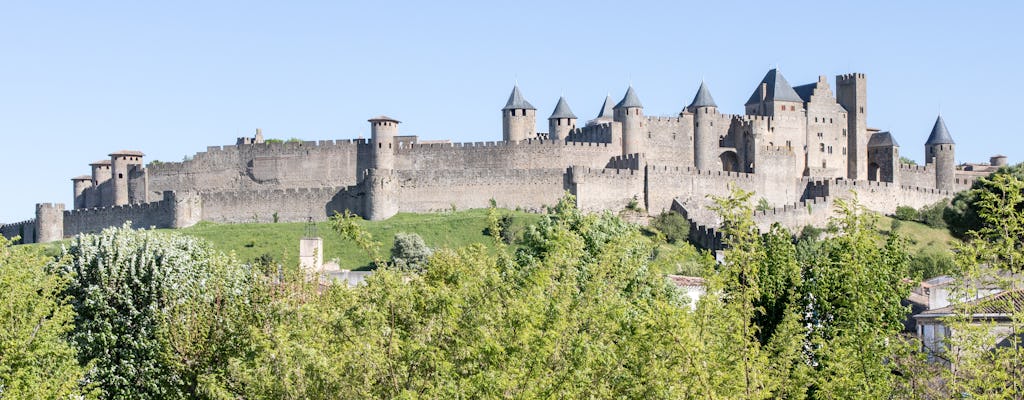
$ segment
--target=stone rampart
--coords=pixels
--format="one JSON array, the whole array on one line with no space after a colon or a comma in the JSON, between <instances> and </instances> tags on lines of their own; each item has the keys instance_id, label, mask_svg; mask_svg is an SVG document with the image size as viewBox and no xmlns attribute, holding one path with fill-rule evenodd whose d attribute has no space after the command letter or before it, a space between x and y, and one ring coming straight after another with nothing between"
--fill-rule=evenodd
<instances>
[{"instance_id":1,"label":"stone rampart","mask_svg":"<svg viewBox=\"0 0 1024 400\"><path fill-rule=\"evenodd\" d=\"M407 148L397 149L395 170L431 170L484 168L491 169L541 169L573 165L582 165L599 168L605 166L610 158L621 153L621 149L608 143L581 142L530 139L519 142L491 142L414 144Z\"/></svg>"},{"instance_id":2,"label":"stone rampart","mask_svg":"<svg viewBox=\"0 0 1024 400\"><path fill-rule=\"evenodd\" d=\"M899 184L913 187L934 188L936 183L936 178L934 164L928 164L923 166L900 163L896 179Z\"/></svg>"},{"instance_id":3,"label":"stone rampart","mask_svg":"<svg viewBox=\"0 0 1024 400\"><path fill-rule=\"evenodd\" d=\"M83 233L97 233L108 227L119 226L130 220L132 228L178 228L175 223L175 217L176 203L172 194L166 193L164 200L146 203L83 209L67 210L63 212L63 236L68 237Z\"/></svg>"},{"instance_id":4,"label":"stone rampart","mask_svg":"<svg viewBox=\"0 0 1024 400\"><path fill-rule=\"evenodd\" d=\"M21 237L16 243L36 243L36 219L30 219L24 221L0 225L0 234L8 239L12 239L15 237Z\"/></svg>"},{"instance_id":5,"label":"stone rampart","mask_svg":"<svg viewBox=\"0 0 1024 400\"><path fill-rule=\"evenodd\" d=\"M576 197L578 209L588 212L597 212L606 210L615 211L623 210L632 202L636 202L637 207L646 207L644 170L632 169L597 169L579 166L570 167L571 191Z\"/></svg>"},{"instance_id":6,"label":"stone rampart","mask_svg":"<svg viewBox=\"0 0 1024 400\"><path fill-rule=\"evenodd\" d=\"M399 210L406 212L428 212L455 209L487 208L493 198L498 207L518 208L530 211L540 211L545 206L553 206L563 195L568 188L566 169L510 169L468 168L466 169L426 170L407 170L393 171L395 198Z\"/></svg>"},{"instance_id":7,"label":"stone rampart","mask_svg":"<svg viewBox=\"0 0 1024 400\"><path fill-rule=\"evenodd\" d=\"M362 214L364 195L360 186L334 187L287 189L253 190L202 193L202 220L225 223L272 222L303 222L311 218L315 221L324 221L336 211L340 213L347 209L357 214Z\"/></svg>"}]
</instances>

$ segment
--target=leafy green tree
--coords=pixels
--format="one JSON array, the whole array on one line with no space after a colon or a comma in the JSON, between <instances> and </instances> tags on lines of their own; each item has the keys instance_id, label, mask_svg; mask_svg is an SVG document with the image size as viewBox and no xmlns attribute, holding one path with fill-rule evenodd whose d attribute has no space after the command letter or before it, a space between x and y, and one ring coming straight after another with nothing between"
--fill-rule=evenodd
<instances>
[{"instance_id":1,"label":"leafy green tree","mask_svg":"<svg viewBox=\"0 0 1024 400\"><path fill-rule=\"evenodd\" d=\"M910 286L906 281L908 257L901 239L896 235L890 235L884 242L875 226L875 217L855 202L836 201L840 214L830 225L830 235L823 240L815 258L805 265L804 292L807 316L805 322L810 328L809 345L815 370L811 392L814 398L890 398L898 395L897 391L905 386L893 360L908 355L911 347L899 338L907 311L900 301L909 295Z\"/></svg>"},{"instance_id":2,"label":"leafy green tree","mask_svg":"<svg viewBox=\"0 0 1024 400\"><path fill-rule=\"evenodd\" d=\"M209 245L194 238L151 231L136 231L126 227L110 228L97 235L79 235L67 248L64 255L54 266L70 282L63 293L70 298L77 316L70 337L77 346L79 361L92 363L86 377L97 384L104 398L153 398L220 397L227 390L222 384L223 370L231 357L247 351L249 327L258 316L259 286L253 274L233 260L212 250Z\"/></svg>"},{"instance_id":3,"label":"leafy green tree","mask_svg":"<svg viewBox=\"0 0 1024 400\"><path fill-rule=\"evenodd\" d=\"M395 234L394 243L391 252L391 263L400 270L415 272L422 272L426 265L429 258L433 252L418 234L400 232Z\"/></svg>"},{"instance_id":4,"label":"leafy green tree","mask_svg":"<svg viewBox=\"0 0 1024 400\"><path fill-rule=\"evenodd\" d=\"M986 284L1000 286L1007 291L1001 295L955 305L953 315L944 321L954 334L947 339L948 350L943 356L952 364L946 376L949 392L972 398L993 399L1024 399L1024 287L1024 281L1019 277L1024 271L1024 250L1021 242L1024 237L1024 181L1013 174L997 174L981 181L982 190L975 191L975 205L981 228L967 234L971 240L957 247L956 262L960 269L953 296L962 299L975 299L979 297L979 286ZM1002 314L1002 320L976 316Z\"/></svg>"},{"instance_id":5,"label":"leafy green tree","mask_svg":"<svg viewBox=\"0 0 1024 400\"><path fill-rule=\"evenodd\" d=\"M0 399L47 399L70 398L84 394L91 397L88 387L80 387L79 382L84 376L84 368L79 366L75 348L65 339L73 325L74 313L71 306L60 293L67 284L67 280L46 271L47 258L34 249L25 246L13 247L7 239L0 235Z\"/></svg>"},{"instance_id":6,"label":"leafy green tree","mask_svg":"<svg viewBox=\"0 0 1024 400\"><path fill-rule=\"evenodd\" d=\"M902 221L917 221L920 219L920 215L918 211L912 207L906 206L898 206L893 216L895 218Z\"/></svg>"},{"instance_id":7,"label":"leafy green tree","mask_svg":"<svg viewBox=\"0 0 1024 400\"><path fill-rule=\"evenodd\" d=\"M679 243L686 241L689 236L690 224L681 214L673 211L666 211L653 218L650 222L650 227L663 234L667 242L672 244Z\"/></svg>"},{"instance_id":8,"label":"leafy green tree","mask_svg":"<svg viewBox=\"0 0 1024 400\"><path fill-rule=\"evenodd\" d=\"M919 212L920 216L919 221L924 224L934 228L939 228L946 229L947 225L944 219L944 214L949 202L945 200L942 200L933 204L922 207Z\"/></svg>"},{"instance_id":9,"label":"leafy green tree","mask_svg":"<svg viewBox=\"0 0 1024 400\"><path fill-rule=\"evenodd\" d=\"M994 184L994 179L1001 175L1009 175L1024 181L1024 163L1012 166L1001 168L984 179L979 179L974 182L970 190L960 192L955 195L950 204L945 210L943 217L953 235L962 238L968 238L968 232L981 230L984 226L984 221L978 215L980 193L997 193L1004 189Z\"/></svg>"}]
</instances>

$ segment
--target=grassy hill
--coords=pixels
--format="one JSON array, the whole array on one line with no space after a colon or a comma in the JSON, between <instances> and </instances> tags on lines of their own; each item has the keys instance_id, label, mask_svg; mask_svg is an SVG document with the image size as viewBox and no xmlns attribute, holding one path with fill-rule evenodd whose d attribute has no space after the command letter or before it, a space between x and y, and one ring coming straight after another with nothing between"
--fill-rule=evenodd
<instances>
[{"instance_id":1,"label":"grassy hill","mask_svg":"<svg viewBox=\"0 0 1024 400\"><path fill-rule=\"evenodd\" d=\"M428 246L435 248L456 248L478 243L488 245L492 239L483 233L488 224L486 208L462 211L422 214L401 213L384 221L361 221L362 226L384 245L383 256L389 254L394 235L399 232L416 233L422 237ZM251 260L266 254L285 264L297 264L299 239L305 235L307 223L275 223L223 224L202 222L179 232L209 240L217 249L227 252L233 251L240 260ZM336 260L343 269L356 269L369 266L371 259L352 243L343 241L337 233L332 230L326 222L317 223L318 236L324 239L324 261ZM519 231L540 220L540 215L516 211L501 210L513 217L512 231Z\"/></svg>"}]
</instances>

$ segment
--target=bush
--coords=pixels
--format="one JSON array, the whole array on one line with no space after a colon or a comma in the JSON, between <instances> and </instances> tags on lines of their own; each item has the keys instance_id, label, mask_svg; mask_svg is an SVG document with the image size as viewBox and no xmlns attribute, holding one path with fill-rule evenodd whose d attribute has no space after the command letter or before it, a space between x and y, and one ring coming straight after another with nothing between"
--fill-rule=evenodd
<instances>
[{"instance_id":1,"label":"bush","mask_svg":"<svg viewBox=\"0 0 1024 400\"><path fill-rule=\"evenodd\" d=\"M898 220L907 221L918 221L920 217L920 213L912 207L904 206L897 207L893 217Z\"/></svg>"},{"instance_id":2,"label":"bush","mask_svg":"<svg viewBox=\"0 0 1024 400\"><path fill-rule=\"evenodd\" d=\"M933 228L946 228L947 226L943 216L948 204L945 200L943 200L928 206L922 207L919 213L919 221Z\"/></svg>"},{"instance_id":3,"label":"bush","mask_svg":"<svg viewBox=\"0 0 1024 400\"><path fill-rule=\"evenodd\" d=\"M391 250L391 261L394 266L400 270L414 272L422 272L425 268L429 257L433 254L433 250L426 245L421 236L415 233L408 233L400 232L395 234L394 245Z\"/></svg>"},{"instance_id":4,"label":"bush","mask_svg":"<svg viewBox=\"0 0 1024 400\"><path fill-rule=\"evenodd\" d=\"M660 232L664 235L667 242L672 243L683 242L688 238L690 227L689 222L681 214L671 211L663 212L650 221L650 227Z\"/></svg>"},{"instance_id":5,"label":"bush","mask_svg":"<svg viewBox=\"0 0 1024 400\"><path fill-rule=\"evenodd\" d=\"M214 252L208 244L192 237L150 231L132 230L127 224L121 228L110 228L97 235L82 235L76 238L53 267L70 281L63 295L70 299L77 316L69 339L78 346L80 362L92 362L85 379L98 385L102 398L131 398L135 399L196 397L196 393L222 390L224 382L216 378L225 372L226 360L246 352L249 339L251 321L261 315L255 289L259 282L249 269L222 254Z\"/></svg>"},{"instance_id":6,"label":"bush","mask_svg":"<svg viewBox=\"0 0 1024 400\"><path fill-rule=\"evenodd\" d=\"M954 270L954 261L949 253L937 251L928 251L926 250L912 256L909 264L909 268L911 276L921 279L929 279L937 276L953 274Z\"/></svg>"}]
</instances>

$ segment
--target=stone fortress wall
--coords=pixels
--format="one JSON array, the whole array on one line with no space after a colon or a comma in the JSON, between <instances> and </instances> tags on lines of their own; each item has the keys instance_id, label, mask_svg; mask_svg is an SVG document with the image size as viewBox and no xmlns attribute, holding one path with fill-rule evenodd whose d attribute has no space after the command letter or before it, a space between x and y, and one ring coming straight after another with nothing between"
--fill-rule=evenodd
<instances>
[{"instance_id":1,"label":"stone fortress wall","mask_svg":"<svg viewBox=\"0 0 1024 400\"><path fill-rule=\"evenodd\" d=\"M399 121L383 116L371 119L370 139L281 142L264 140L258 129L255 137L239 138L235 145L212 146L184 161L142 163L142 152L121 150L110 154L111 159L92 162L92 174L73 178L74 208L66 211L61 204L39 204L36 219L0 226L5 237L21 236L23 242L44 242L131 222L134 227L180 228L202 220L229 223L322 220L347 209L368 219L383 220L399 212L420 212L487 207L492 201L502 207L539 211L568 192L576 196L579 208L590 212L615 211L634 205L652 215L675 209L693 223L695 240L710 247L721 244L714 227L721 222L708 210L709 196L726 196L733 187L749 191L775 207L754 216L764 230L775 221L794 231L805 225L823 225L834 208L835 200L855 196L870 209L891 214L899 204L917 208L951 197L955 191L968 188L981 172L956 170L952 163L955 146L940 117L925 145L930 158L922 167L895 163L899 146L888 133L866 128L866 77L862 74L839 75L835 93L825 78L794 88L774 68L765 76L744 107L746 115L721 114L704 82L692 102L674 116L647 116L632 86L617 105L608 97L598 117L577 128L577 119L563 97L549 119L550 133L536 132L536 112L516 86L501 114L504 120L502 141L462 143L422 142L415 136L398 136Z\"/></svg>"}]
</instances>

